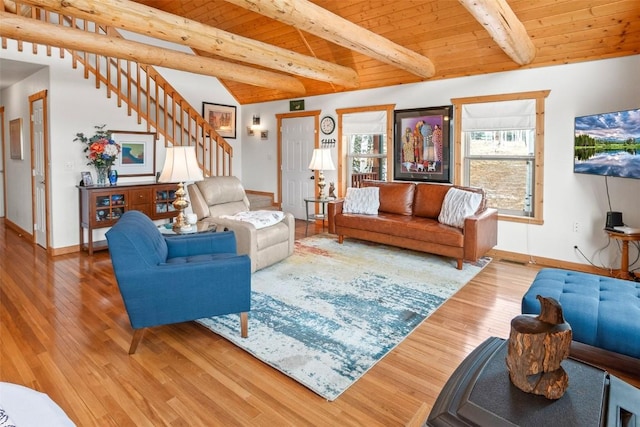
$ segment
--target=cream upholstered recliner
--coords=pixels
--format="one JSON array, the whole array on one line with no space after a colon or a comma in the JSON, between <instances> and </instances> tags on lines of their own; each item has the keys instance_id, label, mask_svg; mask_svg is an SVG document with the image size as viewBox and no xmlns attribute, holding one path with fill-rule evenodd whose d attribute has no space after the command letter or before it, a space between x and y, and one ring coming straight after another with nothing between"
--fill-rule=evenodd
<instances>
[{"instance_id":1,"label":"cream upholstered recliner","mask_svg":"<svg viewBox=\"0 0 640 427\"><path fill-rule=\"evenodd\" d=\"M284 219L276 224L258 229L252 223L231 219L226 217L250 210L250 204L240 180L236 177L230 176L208 177L187 187L193 212L197 215L199 221L215 223L219 229L225 227L235 232L236 237L238 254L248 254L251 260L251 273L285 259L293 253L295 236L295 220L292 214L284 212Z\"/></svg>"}]
</instances>

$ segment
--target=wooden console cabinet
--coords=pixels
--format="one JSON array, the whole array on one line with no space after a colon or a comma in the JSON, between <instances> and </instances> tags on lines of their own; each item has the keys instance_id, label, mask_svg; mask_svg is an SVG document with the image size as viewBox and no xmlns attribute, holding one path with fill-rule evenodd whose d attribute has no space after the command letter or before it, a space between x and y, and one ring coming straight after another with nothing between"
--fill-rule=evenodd
<instances>
[{"instance_id":1,"label":"wooden console cabinet","mask_svg":"<svg viewBox=\"0 0 640 427\"><path fill-rule=\"evenodd\" d=\"M78 186L79 192L79 224L80 246L81 250L87 250L90 256L94 250L107 249L106 241L98 242L93 241L93 229L112 227L125 211L132 210L138 210L149 216L152 220L167 219L175 216L175 210L172 204L175 199L176 184L165 184L149 183L147 184L125 184L113 186ZM85 244L85 229L89 238Z\"/></svg>"}]
</instances>

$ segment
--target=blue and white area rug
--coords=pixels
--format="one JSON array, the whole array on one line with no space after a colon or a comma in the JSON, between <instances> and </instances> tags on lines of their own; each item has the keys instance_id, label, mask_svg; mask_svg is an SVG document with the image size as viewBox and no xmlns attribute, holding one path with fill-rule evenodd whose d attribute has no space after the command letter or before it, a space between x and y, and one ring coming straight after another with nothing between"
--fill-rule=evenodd
<instances>
[{"instance_id":1,"label":"blue and white area rug","mask_svg":"<svg viewBox=\"0 0 640 427\"><path fill-rule=\"evenodd\" d=\"M252 307L249 316L249 338L240 338L239 316L235 314L198 320L201 324L294 379L328 400L334 400L412 332L425 319L480 271L491 259L484 259L476 265L465 263L463 270L457 270L452 259L349 239L340 245L335 237L324 234L297 241L293 256L279 263L255 273L252 277Z\"/></svg>"}]
</instances>

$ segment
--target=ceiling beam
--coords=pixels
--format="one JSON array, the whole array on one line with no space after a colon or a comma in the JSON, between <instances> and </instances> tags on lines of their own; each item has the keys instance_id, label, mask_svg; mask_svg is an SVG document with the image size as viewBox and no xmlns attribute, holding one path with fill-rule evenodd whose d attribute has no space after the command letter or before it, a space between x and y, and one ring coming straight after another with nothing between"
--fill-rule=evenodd
<instances>
[{"instance_id":1,"label":"ceiling beam","mask_svg":"<svg viewBox=\"0 0 640 427\"><path fill-rule=\"evenodd\" d=\"M40 6L64 14L160 39L188 46L195 49L238 61L253 64L299 76L330 83L350 89L359 88L359 77L353 69L234 34L179 16L127 0L24 0L24 3Z\"/></svg>"},{"instance_id":2,"label":"ceiling beam","mask_svg":"<svg viewBox=\"0 0 640 427\"><path fill-rule=\"evenodd\" d=\"M298 95L304 95L306 91L303 84L296 77L204 57L189 54L141 43L46 23L30 18L25 18L0 10L0 36L28 42L86 52L139 62L144 64L165 67L200 74L262 87L271 88Z\"/></svg>"},{"instance_id":3,"label":"ceiling beam","mask_svg":"<svg viewBox=\"0 0 640 427\"><path fill-rule=\"evenodd\" d=\"M431 78L435 73L435 67L430 59L391 41L306 0L225 0L228 2L271 18L308 32L329 41L409 72L423 78Z\"/></svg>"},{"instance_id":4,"label":"ceiling beam","mask_svg":"<svg viewBox=\"0 0 640 427\"><path fill-rule=\"evenodd\" d=\"M506 0L458 0L474 17L486 30L492 38L505 53L515 62L520 65L527 65L533 61L536 53L536 49L524 26L507 3Z\"/></svg>"}]
</instances>

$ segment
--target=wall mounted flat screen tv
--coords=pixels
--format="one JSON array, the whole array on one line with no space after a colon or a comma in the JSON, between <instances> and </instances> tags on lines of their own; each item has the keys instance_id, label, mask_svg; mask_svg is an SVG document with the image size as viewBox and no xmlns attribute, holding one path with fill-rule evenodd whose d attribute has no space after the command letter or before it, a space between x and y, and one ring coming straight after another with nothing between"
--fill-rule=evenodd
<instances>
[{"instance_id":1,"label":"wall mounted flat screen tv","mask_svg":"<svg viewBox=\"0 0 640 427\"><path fill-rule=\"evenodd\" d=\"M574 158L574 172L607 176L640 179L640 109L629 110L575 117Z\"/></svg>"}]
</instances>

